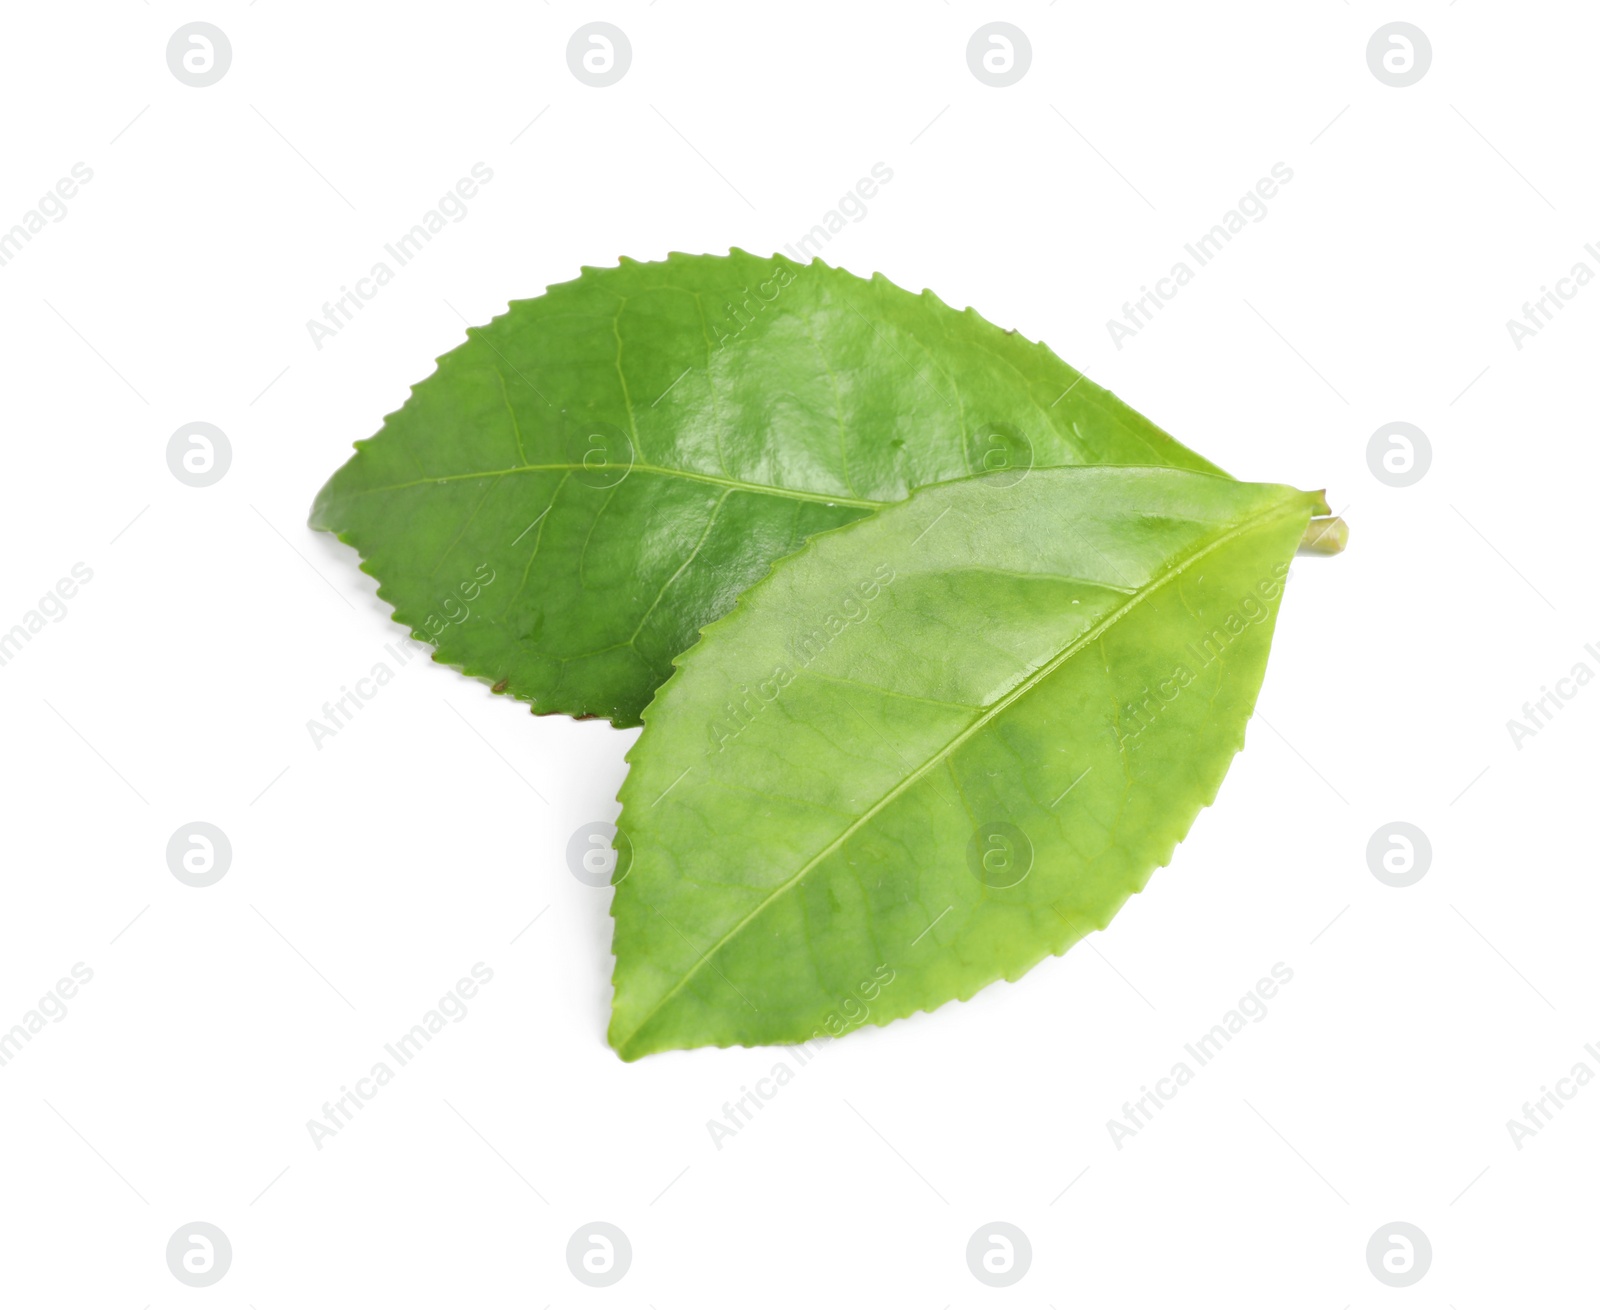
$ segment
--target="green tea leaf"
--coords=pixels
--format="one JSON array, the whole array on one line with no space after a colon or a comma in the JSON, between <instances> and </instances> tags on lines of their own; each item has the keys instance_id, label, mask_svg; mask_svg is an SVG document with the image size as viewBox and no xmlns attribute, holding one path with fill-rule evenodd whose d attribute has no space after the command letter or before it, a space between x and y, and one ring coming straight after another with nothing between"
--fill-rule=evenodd
<instances>
[{"instance_id":1,"label":"green tea leaf","mask_svg":"<svg viewBox=\"0 0 1600 1310\"><path fill-rule=\"evenodd\" d=\"M869 519L818 537L747 592L730 615L708 628L648 709L624 787L614 903L615 1000L609 1040L626 1059L678 1047L795 1042L906 1016L1018 976L1098 928L1169 859L1200 809L1213 800L1255 704L1288 565L1313 514L1328 512L1320 494L1166 469L1070 468L983 476L927 489Z\"/></svg>"},{"instance_id":2,"label":"green tea leaf","mask_svg":"<svg viewBox=\"0 0 1600 1310\"><path fill-rule=\"evenodd\" d=\"M310 522L356 547L398 620L438 649L436 657L546 711L603 717L630 726L702 626L725 613L739 593L813 533L855 520L921 486L996 468L1122 463L1218 471L1038 344L878 278L739 252L591 270L471 332L320 492Z\"/></svg>"}]
</instances>

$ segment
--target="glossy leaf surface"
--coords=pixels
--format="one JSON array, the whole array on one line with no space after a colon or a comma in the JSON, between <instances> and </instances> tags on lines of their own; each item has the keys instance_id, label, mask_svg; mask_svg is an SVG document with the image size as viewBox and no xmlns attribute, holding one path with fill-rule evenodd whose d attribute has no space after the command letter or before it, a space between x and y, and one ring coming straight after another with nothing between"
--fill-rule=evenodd
<instances>
[{"instance_id":1,"label":"glossy leaf surface","mask_svg":"<svg viewBox=\"0 0 1600 1310\"><path fill-rule=\"evenodd\" d=\"M728 611L738 594L812 534L858 519L922 486L997 468L1131 464L1217 470L1041 346L937 300L825 266L735 252L589 270L471 332L320 492L310 521L356 547L399 622L436 647L438 658L532 703L536 711L600 716L631 726L701 627Z\"/></svg>"},{"instance_id":2,"label":"glossy leaf surface","mask_svg":"<svg viewBox=\"0 0 1600 1310\"><path fill-rule=\"evenodd\" d=\"M621 795L612 1044L626 1059L673 1047L795 1042L932 1008L1023 972L1105 924L1170 855L1219 786L1256 702L1288 565L1312 514L1328 512L1320 494L1165 469L1069 468L979 477L926 489L870 518L819 537L780 563L688 652L647 713Z\"/></svg>"}]
</instances>

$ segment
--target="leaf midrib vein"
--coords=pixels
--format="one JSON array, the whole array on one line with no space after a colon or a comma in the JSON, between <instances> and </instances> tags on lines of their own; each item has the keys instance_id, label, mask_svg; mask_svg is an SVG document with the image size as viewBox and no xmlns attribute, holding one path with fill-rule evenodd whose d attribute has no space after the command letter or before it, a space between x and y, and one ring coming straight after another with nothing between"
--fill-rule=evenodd
<instances>
[{"instance_id":1,"label":"leaf midrib vein","mask_svg":"<svg viewBox=\"0 0 1600 1310\"><path fill-rule=\"evenodd\" d=\"M788 499L875 510L896 502L864 499L742 481L712 474L647 465L633 464L627 474L642 473L702 482L732 490L775 496ZM346 499L373 494L397 491L438 483L497 477L529 472L576 472L589 471L586 465L574 463L525 464L503 469L422 478L406 483L363 488L342 494L332 499Z\"/></svg>"},{"instance_id":2,"label":"leaf midrib vein","mask_svg":"<svg viewBox=\"0 0 1600 1310\"><path fill-rule=\"evenodd\" d=\"M622 1041L623 1046L635 1039L698 973L704 963L719 952L778 897L783 895L863 827L921 779L953 755L958 748L1017 701L1045 681L1078 652L1099 639L1136 606L1222 546L1276 518L1296 513L1298 506L1280 504L1248 518L1194 552L1141 589L996 702L869 807L795 873L783 881L700 955L700 959L658 1000Z\"/></svg>"}]
</instances>

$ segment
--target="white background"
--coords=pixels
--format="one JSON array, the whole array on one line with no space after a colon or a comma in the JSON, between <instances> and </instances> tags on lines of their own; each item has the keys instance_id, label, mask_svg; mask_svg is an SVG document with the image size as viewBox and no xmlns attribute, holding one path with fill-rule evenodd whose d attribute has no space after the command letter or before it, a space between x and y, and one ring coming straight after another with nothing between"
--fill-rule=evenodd
<instances>
[{"instance_id":1,"label":"white background","mask_svg":"<svg viewBox=\"0 0 1600 1310\"><path fill-rule=\"evenodd\" d=\"M1585 1087L1519 1151L1505 1125L1600 1042L1593 815L1595 684L1518 751L1505 726L1596 643L1593 372L1600 289L1586 288L1520 352L1504 326L1600 239L1593 68L1600 16L1580 3L963 4L338 4L8 5L0 48L4 229L81 160L94 178L0 273L2 630L81 561L94 578L0 673L5 784L0 1030L12 1025L79 960L95 977L0 1073L0 1303L19 1306L1056 1306L1501 1306L1593 1303L1600 1084ZM1345 556L1297 562L1249 745L1174 860L1098 939L974 1000L830 1046L720 1150L705 1125L786 1053L700 1050L623 1064L608 1050L609 898L568 873L565 844L580 824L612 818L632 731L544 718L419 658L320 751L305 727L401 635L347 548L302 526L319 484L474 324L592 263L794 243L878 160L895 178L824 252L830 262L938 294L1039 339L1238 476L1323 487L1352 526ZM316 350L305 325L480 160L494 181L350 326ZM478 960L495 971L469 1010L319 1151L305 1127ZM1280 160L1295 176L1254 223L1120 351L1105 325ZM1120 1151L1105 1127L1278 961L1295 977L1254 1023ZM182 1286L166 1268L168 1236L195 1219L228 1233L233 1267L208 1291ZM167 871L167 838L192 819L221 826L234 848L227 877L198 891ZM629 1234L633 1266L613 1288L589 1289L567 1270L568 1237L597 1218ZM1433 66L1409 89L1386 87L1367 68L1367 38L1395 18L1428 32ZM596 18L628 33L633 65L614 87L582 86L565 62L569 35ZM198 18L229 34L233 64L211 88L183 86L165 63L170 34ZM1021 26L1034 52L1023 80L995 90L967 70L968 37L995 18ZM192 420L222 427L234 456L220 483L194 490L167 471L167 439ZM1395 890L1368 871L1367 840L1392 819L1421 826L1434 848L1426 877ZM1434 462L1415 486L1391 489L1368 470L1368 437L1391 420L1422 427ZM992 1219L1029 1234L1033 1266L1005 1292L968 1273L967 1239ZM1397 1219L1429 1235L1433 1267L1403 1292L1368 1272L1368 1238Z\"/></svg>"}]
</instances>

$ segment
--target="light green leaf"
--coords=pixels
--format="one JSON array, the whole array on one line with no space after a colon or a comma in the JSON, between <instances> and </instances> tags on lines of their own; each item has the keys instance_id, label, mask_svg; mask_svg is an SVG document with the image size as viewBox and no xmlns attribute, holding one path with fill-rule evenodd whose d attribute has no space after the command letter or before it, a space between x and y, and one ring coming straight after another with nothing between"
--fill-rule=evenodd
<instances>
[{"instance_id":1,"label":"light green leaf","mask_svg":"<svg viewBox=\"0 0 1600 1310\"><path fill-rule=\"evenodd\" d=\"M727 612L737 594L813 533L855 520L921 486L999 467L1132 464L1218 470L1037 344L879 278L737 252L591 270L471 332L320 492L310 521L356 547L398 620L437 648L437 657L545 711L597 716L630 726L702 626Z\"/></svg>"},{"instance_id":2,"label":"light green leaf","mask_svg":"<svg viewBox=\"0 0 1600 1310\"><path fill-rule=\"evenodd\" d=\"M1312 515L1328 512L1321 494L1167 469L1079 468L989 475L929 488L865 521L821 536L780 564L692 647L650 708L621 795L611 1044L627 1059L674 1047L795 1042L909 1015L1019 975L1098 928L1168 860L1201 808L1212 802L1257 699L1287 567Z\"/></svg>"}]
</instances>

